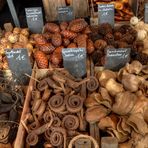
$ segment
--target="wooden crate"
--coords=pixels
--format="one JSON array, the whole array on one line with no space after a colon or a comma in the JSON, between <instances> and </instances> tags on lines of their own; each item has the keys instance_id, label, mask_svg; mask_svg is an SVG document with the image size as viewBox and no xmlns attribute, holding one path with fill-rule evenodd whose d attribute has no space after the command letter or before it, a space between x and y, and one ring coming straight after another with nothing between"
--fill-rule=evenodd
<instances>
[{"instance_id":1,"label":"wooden crate","mask_svg":"<svg viewBox=\"0 0 148 148\"><path fill-rule=\"evenodd\" d=\"M65 0L42 0L44 8L45 13L45 17L47 22L52 21L56 21L58 20L58 16L57 9L59 7L66 6ZM74 17L77 18L84 17L88 17L89 15L89 11L88 0L72 0L71 5L69 5L73 7Z\"/></svg>"}]
</instances>

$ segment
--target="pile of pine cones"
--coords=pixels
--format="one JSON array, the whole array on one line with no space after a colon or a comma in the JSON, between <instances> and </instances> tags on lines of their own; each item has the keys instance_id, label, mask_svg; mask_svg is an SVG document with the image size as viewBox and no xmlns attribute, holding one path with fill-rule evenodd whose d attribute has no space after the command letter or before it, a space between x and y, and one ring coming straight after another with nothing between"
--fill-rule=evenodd
<instances>
[{"instance_id":1,"label":"pile of pine cones","mask_svg":"<svg viewBox=\"0 0 148 148\"><path fill-rule=\"evenodd\" d=\"M95 50L94 45L92 41L89 37L89 35L91 32L90 28L86 21L83 19L77 19L67 23L69 22L62 22L62 23L58 25L54 23L47 23L44 28L44 34L40 35L39 34L34 36L34 40L36 41L36 46L40 49L34 53L34 56L38 66L38 68L43 68L41 69L47 68L49 67L49 63L54 67L62 67L62 49L65 48L74 48L81 47L86 48L88 54L90 54Z\"/></svg>"}]
</instances>

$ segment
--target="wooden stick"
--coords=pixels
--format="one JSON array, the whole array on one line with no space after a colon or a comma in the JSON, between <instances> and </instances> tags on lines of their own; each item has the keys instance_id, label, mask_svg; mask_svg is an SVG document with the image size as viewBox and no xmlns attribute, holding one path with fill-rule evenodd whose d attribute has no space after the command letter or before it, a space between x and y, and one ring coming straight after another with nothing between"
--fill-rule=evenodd
<instances>
[{"instance_id":1,"label":"wooden stick","mask_svg":"<svg viewBox=\"0 0 148 148\"><path fill-rule=\"evenodd\" d=\"M26 73L24 74L29 77L31 79L35 80L37 82L41 82L35 78L31 76Z\"/></svg>"}]
</instances>

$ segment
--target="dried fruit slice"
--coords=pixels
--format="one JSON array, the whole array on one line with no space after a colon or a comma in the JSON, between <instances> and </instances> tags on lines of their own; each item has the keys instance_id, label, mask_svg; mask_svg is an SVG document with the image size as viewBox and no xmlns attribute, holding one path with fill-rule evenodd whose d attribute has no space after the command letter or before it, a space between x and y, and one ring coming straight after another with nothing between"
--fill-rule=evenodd
<instances>
[{"instance_id":1,"label":"dried fruit slice","mask_svg":"<svg viewBox=\"0 0 148 148\"><path fill-rule=\"evenodd\" d=\"M48 68L48 59L45 53L41 51L37 51L34 53L34 57L36 61L39 68L43 69Z\"/></svg>"},{"instance_id":2,"label":"dried fruit slice","mask_svg":"<svg viewBox=\"0 0 148 148\"><path fill-rule=\"evenodd\" d=\"M62 42L62 38L60 34L58 33L57 33L53 35L51 40L53 45L57 47L60 46L61 46Z\"/></svg>"},{"instance_id":3,"label":"dried fruit slice","mask_svg":"<svg viewBox=\"0 0 148 148\"><path fill-rule=\"evenodd\" d=\"M61 33L64 37L70 39L74 39L77 35L78 34L68 30L63 30Z\"/></svg>"},{"instance_id":4,"label":"dried fruit slice","mask_svg":"<svg viewBox=\"0 0 148 148\"><path fill-rule=\"evenodd\" d=\"M45 32L48 31L52 33L55 33L60 32L60 28L57 24L53 23L47 23L45 26Z\"/></svg>"}]
</instances>

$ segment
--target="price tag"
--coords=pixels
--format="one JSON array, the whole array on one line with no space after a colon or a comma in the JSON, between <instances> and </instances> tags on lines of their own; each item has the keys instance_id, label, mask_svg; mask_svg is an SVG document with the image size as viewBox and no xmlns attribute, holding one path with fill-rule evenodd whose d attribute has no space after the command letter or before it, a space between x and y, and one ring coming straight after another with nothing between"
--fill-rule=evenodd
<instances>
[{"instance_id":1,"label":"price tag","mask_svg":"<svg viewBox=\"0 0 148 148\"><path fill-rule=\"evenodd\" d=\"M130 60L130 55L131 49L129 48L121 48L117 49L107 49L106 53L105 64L105 68L108 69L114 70L116 71L120 69L125 66L125 64L129 62Z\"/></svg>"},{"instance_id":2,"label":"price tag","mask_svg":"<svg viewBox=\"0 0 148 148\"><path fill-rule=\"evenodd\" d=\"M112 25L113 27L114 25L114 17L115 13L114 4L98 4L98 14L99 22L100 24L104 23L108 23Z\"/></svg>"},{"instance_id":3,"label":"price tag","mask_svg":"<svg viewBox=\"0 0 148 148\"><path fill-rule=\"evenodd\" d=\"M11 70L14 75L13 75L17 82L17 84L22 84L27 85L29 81L29 79L25 74L31 75L32 73L32 69L29 57L28 58L28 54L27 49L6 49L5 52L8 62L10 70Z\"/></svg>"},{"instance_id":4,"label":"price tag","mask_svg":"<svg viewBox=\"0 0 148 148\"><path fill-rule=\"evenodd\" d=\"M43 18L42 11L41 7L35 7L33 8L25 8L27 23L29 28L31 32L36 33L41 33L43 28Z\"/></svg>"},{"instance_id":5,"label":"price tag","mask_svg":"<svg viewBox=\"0 0 148 148\"><path fill-rule=\"evenodd\" d=\"M71 6L67 7L69 6L64 6L62 7L58 7L58 18L59 22L66 21L70 21L74 19L73 8Z\"/></svg>"},{"instance_id":6,"label":"price tag","mask_svg":"<svg viewBox=\"0 0 148 148\"><path fill-rule=\"evenodd\" d=\"M68 70L72 75L79 78L85 75L86 73L86 49L84 48L63 48L62 53L63 58L63 62L64 68Z\"/></svg>"},{"instance_id":7,"label":"price tag","mask_svg":"<svg viewBox=\"0 0 148 148\"><path fill-rule=\"evenodd\" d=\"M145 3L144 18L145 23L148 23L148 3Z\"/></svg>"}]
</instances>

